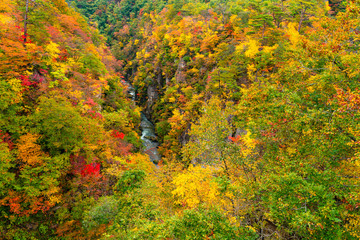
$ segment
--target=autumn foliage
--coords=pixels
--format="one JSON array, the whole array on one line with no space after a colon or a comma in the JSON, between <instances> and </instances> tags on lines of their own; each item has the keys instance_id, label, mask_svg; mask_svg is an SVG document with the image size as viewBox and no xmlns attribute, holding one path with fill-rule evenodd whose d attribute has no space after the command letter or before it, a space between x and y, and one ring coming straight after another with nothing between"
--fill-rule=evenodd
<instances>
[{"instance_id":1,"label":"autumn foliage","mask_svg":"<svg viewBox=\"0 0 360 240\"><path fill-rule=\"evenodd\" d=\"M1 1L0 6L0 143L0 209L2 213L0 219L0 239L40 239L48 236L52 238L69 237L73 234L87 238L81 227L81 217L72 210L91 203L92 199L110 194L116 177L110 177L103 171L103 167L109 167L114 158L130 154L132 150L132 144L122 139L129 133L136 140L137 133L133 129L120 125L114 126L106 125L107 120L103 115L119 119L115 112L122 108L123 113L131 112L126 120L129 125L138 121L138 115L133 111L134 107L123 92L127 88L123 85L109 87L108 80L119 82L121 77L114 72L119 63L110 53L103 38L95 28L89 26L81 15L68 6L64 0L50 1ZM109 100L102 100L105 91L109 94L118 94L117 101L122 103L104 113L99 102L110 105ZM75 155L82 160L75 169L74 161ZM24 27L25 21L28 21L26 34ZM26 10L28 20L24 19ZM119 149L118 144L125 147Z\"/></svg>"},{"instance_id":2,"label":"autumn foliage","mask_svg":"<svg viewBox=\"0 0 360 240\"><path fill-rule=\"evenodd\" d=\"M360 192L359 188L360 156L360 89L359 83L360 5L358 1L278 0L267 1L241 0L174 0L168 1L116 0L53 0L21 1L1 0L0 8L0 239L164 239L360 239ZM143 151L143 142L157 142L162 159L156 167ZM141 111L154 124L155 136L141 134Z\"/></svg>"}]
</instances>

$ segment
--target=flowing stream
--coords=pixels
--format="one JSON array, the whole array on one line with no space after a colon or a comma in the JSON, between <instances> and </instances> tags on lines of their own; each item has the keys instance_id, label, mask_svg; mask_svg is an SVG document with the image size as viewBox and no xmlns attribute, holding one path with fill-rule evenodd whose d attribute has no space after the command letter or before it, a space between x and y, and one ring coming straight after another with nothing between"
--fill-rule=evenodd
<instances>
[{"instance_id":1,"label":"flowing stream","mask_svg":"<svg viewBox=\"0 0 360 240\"><path fill-rule=\"evenodd\" d=\"M141 122L140 126L142 130L142 134L141 139L145 148L145 154L146 152L149 156L152 162L156 164L160 161L161 157L159 153L157 148L160 144L156 141L157 137L154 130L154 125L146 118L145 114L141 112Z\"/></svg>"},{"instance_id":2,"label":"flowing stream","mask_svg":"<svg viewBox=\"0 0 360 240\"><path fill-rule=\"evenodd\" d=\"M157 141L157 137L155 133L154 126L146 117L144 113L142 111L141 113L141 121L140 125L142 132L141 138L144 148L144 152L149 155L151 161L155 164L156 164L161 160L161 156L159 153L157 147L158 149L159 144ZM129 86L127 90L129 95L131 99L135 102L136 97L135 93L135 89L127 82L125 83Z\"/></svg>"}]
</instances>

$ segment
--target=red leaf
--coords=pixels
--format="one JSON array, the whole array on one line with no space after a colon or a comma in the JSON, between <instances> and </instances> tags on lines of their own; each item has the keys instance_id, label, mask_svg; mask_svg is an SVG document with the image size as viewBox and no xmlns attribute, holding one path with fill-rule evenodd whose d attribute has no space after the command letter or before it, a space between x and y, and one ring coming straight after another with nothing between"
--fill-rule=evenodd
<instances>
[{"instance_id":1,"label":"red leaf","mask_svg":"<svg viewBox=\"0 0 360 240\"><path fill-rule=\"evenodd\" d=\"M125 135L125 134L121 132L121 133L116 130L113 130L111 134L111 136L114 136L112 137L117 138L124 139Z\"/></svg>"},{"instance_id":2,"label":"red leaf","mask_svg":"<svg viewBox=\"0 0 360 240\"><path fill-rule=\"evenodd\" d=\"M83 177L89 175L96 175L100 174L100 164L98 163L93 163L91 164L86 164L82 170L81 169L81 174Z\"/></svg>"},{"instance_id":3,"label":"red leaf","mask_svg":"<svg viewBox=\"0 0 360 240\"><path fill-rule=\"evenodd\" d=\"M95 106L96 104L92 98L88 98L87 101L84 102L84 104L86 104L90 106Z\"/></svg>"}]
</instances>

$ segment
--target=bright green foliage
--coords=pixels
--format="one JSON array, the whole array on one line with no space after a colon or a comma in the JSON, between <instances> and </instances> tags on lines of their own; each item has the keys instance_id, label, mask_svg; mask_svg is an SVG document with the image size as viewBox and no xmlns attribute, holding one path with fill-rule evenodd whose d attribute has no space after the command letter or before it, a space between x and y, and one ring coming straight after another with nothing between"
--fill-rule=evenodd
<instances>
[{"instance_id":1,"label":"bright green foliage","mask_svg":"<svg viewBox=\"0 0 360 240\"><path fill-rule=\"evenodd\" d=\"M97 205L92 209L86 213L84 218L83 225L85 229L90 229L96 226L98 226L102 224L109 224L111 220L113 220L115 215L118 213L118 202L114 199L110 197L104 197L100 199L99 198Z\"/></svg>"},{"instance_id":2,"label":"bright green foliage","mask_svg":"<svg viewBox=\"0 0 360 240\"><path fill-rule=\"evenodd\" d=\"M334 180L337 181L336 176L333 176L329 173L321 174L324 176L312 176L313 179L306 179L293 173L285 174L278 176L272 176L266 184L266 191L270 191L269 194L263 194L263 203L270 211L266 216L277 221L281 225L289 224L289 228L293 229L300 235L307 236L309 233L317 239L327 239L331 238L340 239L347 235L342 232L339 223L341 223L345 209L339 208L336 198L339 193L328 191L327 186L331 185Z\"/></svg>"},{"instance_id":3,"label":"bright green foliage","mask_svg":"<svg viewBox=\"0 0 360 240\"><path fill-rule=\"evenodd\" d=\"M141 170L128 170L130 171L125 171L118 181L116 185L115 186L115 190L119 192L121 194L123 194L127 192L141 187L142 180L143 180L145 176L145 172Z\"/></svg>"},{"instance_id":4,"label":"bright green foliage","mask_svg":"<svg viewBox=\"0 0 360 240\"><path fill-rule=\"evenodd\" d=\"M7 79L0 78L0 110L3 114L0 115L0 125L1 129L14 133L18 131L19 123L15 122L17 121L16 112L21 109L20 104L22 100L22 91L23 87L21 85L21 81L15 78Z\"/></svg>"},{"instance_id":5,"label":"bright green foliage","mask_svg":"<svg viewBox=\"0 0 360 240\"><path fill-rule=\"evenodd\" d=\"M1 143L0 148L0 176L0 194L1 198L3 198L7 195L7 191L12 184L14 184L15 174L10 172L9 169L13 167L14 163L14 158L10 152L10 151L6 143Z\"/></svg>"},{"instance_id":6,"label":"bright green foliage","mask_svg":"<svg viewBox=\"0 0 360 240\"><path fill-rule=\"evenodd\" d=\"M47 98L43 97L39 104L39 109L34 116L34 122L35 126L38 126L38 133L42 135L42 140L47 148L50 152L66 152L70 153L78 150L84 145L83 140L85 132L84 128L85 128L83 120L79 112L74 109L66 100L59 98Z\"/></svg>"},{"instance_id":7,"label":"bright green foliage","mask_svg":"<svg viewBox=\"0 0 360 240\"><path fill-rule=\"evenodd\" d=\"M238 229L230 224L230 223L222 214L217 211L211 210L205 210L201 209L196 211L194 210L190 210L184 211L183 216L177 217L173 217L170 221L170 236L174 239L186 239L190 240L203 239L235 239L239 238L246 240L257 239L256 234L248 230L242 229Z\"/></svg>"}]
</instances>

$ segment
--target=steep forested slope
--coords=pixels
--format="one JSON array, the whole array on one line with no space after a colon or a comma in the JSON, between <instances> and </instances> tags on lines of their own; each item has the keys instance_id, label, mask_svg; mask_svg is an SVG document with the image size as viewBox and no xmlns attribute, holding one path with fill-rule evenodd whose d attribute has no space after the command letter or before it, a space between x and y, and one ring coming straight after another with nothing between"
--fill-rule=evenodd
<instances>
[{"instance_id":1,"label":"steep forested slope","mask_svg":"<svg viewBox=\"0 0 360 240\"><path fill-rule=\"evenodd\" d=\"M0 128L1 132L0 171L0 237L7 239L271 239L356 239L360 238L359 211L359 98L359 47L360 5L359 1L285 0L262 1L244 0L223 1L219 0L119 1L69 1L70 7L62 0L52 1L42 0L26 2L5 0L0 5ZM136 90L136 103L155 125L163 158L156 169L146 156L138 152L141 148L138 133L140 110L126 97L126 81L130 82Z\"/></svg>"},{"instance_id":2,"label":"steep forested slope","mask_svg":"<svg viewBox=\"0 0 360 240\"><path fill-rule=\"evenodd\" d=\"M0 6L0 141L1 148L0 153L0 239L49 239L55 236L75 236L86 239L91 238L92 233L84 233L81 227L81 221L84 211L93 205L94 201L101 196L113 193L112 187L116 182L116 171L108 174L103 170L117 162L117 158L126 156L140 147L138 134L133 130L133 126L138 124L140 115L123 91L126 87L121 83L121 76L114 71L120 64L111 54L105 43L105 39L96 29L89 27L81 15L72 9L63 1L1 1Z\"/></svg>"}]
</instances>

